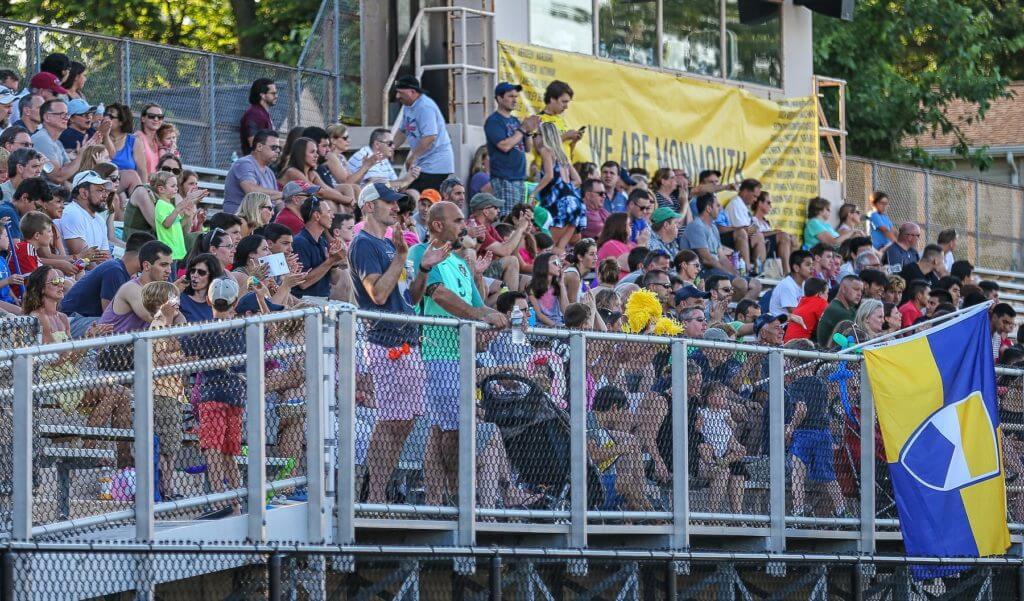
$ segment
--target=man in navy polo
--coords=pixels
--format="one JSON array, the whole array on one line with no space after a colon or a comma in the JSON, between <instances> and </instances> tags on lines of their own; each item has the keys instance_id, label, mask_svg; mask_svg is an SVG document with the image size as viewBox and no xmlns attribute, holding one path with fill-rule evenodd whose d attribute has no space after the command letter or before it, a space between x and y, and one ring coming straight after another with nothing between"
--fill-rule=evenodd
<instances>
[{"instance_id":1,"label":"man in navy polo","mask_svg":"<svg viewBox=\"0 0 1024 601\"><path fill-rule=\"evenodd\" d=\"M326 303L329 297L332 281L332 270L336 267L346 268L348 257L346 249L340 239L329 241L327 234L333 220L333 211L329 202L325 202L316 196L312 196L303 202L299 210L305 226L294 237L293 248L302 266L302 270L307 273L306 279L291 290L293 295L312 302Z\"/></svg>"},{"instance_id":2,"label":"man in navy polo","mask_svg":"<svg viewBox=\"0 0 1024 601\"><path fill-rule=\"evenodd\" d=\"M489 161L490 181L494 195L504 203L499 215L503 217L509 213L514 205L523 202L525 197L526 159L526 152L532 150L531 135L538 130L540 122L539 115L530 115L522 122L512 114L517 107L519 94L523 89L521 85L501 81L495 88L496 111L487 118L484 125Z\"/></svg>"}]
</instances>

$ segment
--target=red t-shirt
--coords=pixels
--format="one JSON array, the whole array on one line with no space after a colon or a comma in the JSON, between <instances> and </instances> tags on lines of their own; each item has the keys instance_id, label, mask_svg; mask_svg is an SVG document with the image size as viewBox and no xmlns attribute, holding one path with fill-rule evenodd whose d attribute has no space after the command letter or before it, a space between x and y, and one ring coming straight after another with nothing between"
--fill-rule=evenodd
<instances>
[{"instance_id":1,"label":"red t-shirt","mask_svg":"<svg viewBox=\"0 0 1024 601\"><path fill-rule=\"evenodd\" d=\"M304 227L304 224L301 218L292 211L286 208L280 212L275 221L288 227L292 231L293 235L297 235Z\"/></svg>"},{"instance_id":2,"label":"red t-shirt","mask_svg":"<svg viewBox=\"0 0 1024 601\"><path fill-rule=\"evenodd\" d=\"M923 314L912 301L908 301L908 302L899 307L898 310L902 316L902 320L901 327L905 328L913 325L915 321L923 315Z\"/></svg>"},{"instance_id":3,"label":"red t-shirt","mask_svg":"<svg viewBox=\"0 0 1024 601\"><path fill-rule=\"evenodd\" d=\"M481 245L481 250L484 254L494 243L500 244L504 242L504 240L501 235L497 232L496 228L491 224L486 227L486 231L483 243Z\"/></svg>"},{"instance_id":4,"label":"red t-shirt","mask_svg":"<svg viewBox=\"0 0 1024 601\"><path fill-rule=\"evenodd\" d=\"M39 263L35 248L30 245L28 241L23 240L16 245L15 250L20 271L16 270L13 258L9 264L12 273L20 273L27 276L38 268Z\"/></svg>"},{"instance_id":5,"label":"red t-shirt","mask_svg":"<svg viewBox=\"0 0 1024 601\"><path fill-rule=\"evenodd\" d=\"M784 342L797 339L809 339L814 332L820 319L828 305L828 301L816 295L802 297L791 314L799 317L804 321L805 327L791 319L788 321L784 336Z\"/></svg>"}]
</instances>

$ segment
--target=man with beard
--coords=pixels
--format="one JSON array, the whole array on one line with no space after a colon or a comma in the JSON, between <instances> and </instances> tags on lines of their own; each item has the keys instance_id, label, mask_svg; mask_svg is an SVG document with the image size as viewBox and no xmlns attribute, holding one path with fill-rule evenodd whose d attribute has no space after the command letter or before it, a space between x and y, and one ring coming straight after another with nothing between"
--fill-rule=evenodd
<instances>
[{"instance_id":1,"label":"man with beard","mask_svg":"<svg viewBox=\"0 0 1024 601\"><path fill-rule=\"evenodd\" d=\"M250 105L245 111L241 119L239 129L242 155L248 155L252 153L253 147L253 138L258 131L275 129L269 110L276 104L278 97L278 91L273 80L265 78L259 78L253 82L249 94L249 101Z\"/></svg>"},{"instance_id":2,"label":"man with beard","mask_svg":"<svg viewBox=\"0 0 1024 601\"><path fill-rule=\"evenodd\" d=\"M90 268L110 258L106 219L101 213L108 207L106 201L109 193L113 188L113 184L94 171L89 170L78 173L74 178L72 184L72 202L68 203L58 224L61 236L64 240L69 255L81 255L86 249L94 248L101 252L93 253Z\"/></svg>"}]
</instances>

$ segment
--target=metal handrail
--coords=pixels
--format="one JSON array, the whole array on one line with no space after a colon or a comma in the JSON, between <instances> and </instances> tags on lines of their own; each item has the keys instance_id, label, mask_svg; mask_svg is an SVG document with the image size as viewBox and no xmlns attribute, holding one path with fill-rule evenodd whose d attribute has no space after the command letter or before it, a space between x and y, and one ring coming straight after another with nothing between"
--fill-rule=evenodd
<instances>
[{"instance_id":1,"label":"metal handrail","mask_svg":"<svg viewBox=\"0 0 1024 601\"><path fill-rule=\"evenodd\" d=\"M493 67L467 64L466 19L471 18L494 18L494 12L456 6L422 8L417 14L410 27L409 31L383 87L381 95L381 118L383 127L395 132L402 118L403 110L399 111L394 123L388 123L388 110L390 103L390 92L408 55L410 47L414 47L414 73L419 80L426 71L446 70L451 71L459 70L463 105L461 119L463 127L462 136L465 143L468 118L466 109L468 92L467 73L471 71L495 75L498 71ZM457 12L460 20L461 34L460 45L463 62L428 65L421 65L421 38L424 15L431 13L453 14Z\"/></svg>"}]
</instances>

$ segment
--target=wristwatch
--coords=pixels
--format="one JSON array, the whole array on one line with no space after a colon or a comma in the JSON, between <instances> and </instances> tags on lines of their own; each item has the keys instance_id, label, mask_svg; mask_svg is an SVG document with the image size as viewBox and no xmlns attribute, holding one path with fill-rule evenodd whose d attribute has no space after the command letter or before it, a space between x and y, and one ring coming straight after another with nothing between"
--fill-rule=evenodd
<instances>
[{"instance_id":1,"label":"wristwatch","mask_svg":"<svg viewBox=\"0 0 1024 601\"><path fill-rule=\"evenodd\" d=\"M419 269L420 273L427 274L429 274L431 270L432 269L427 268L426 270L422 264L419 267Z\"/></svg>"}]
</instances>

